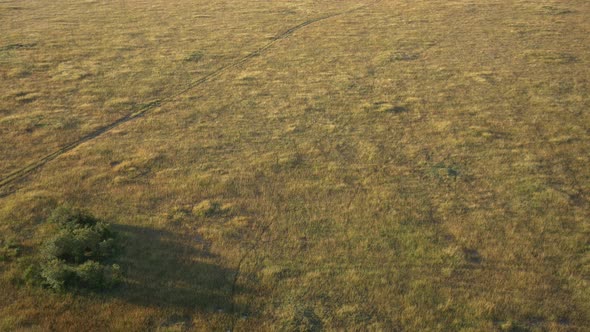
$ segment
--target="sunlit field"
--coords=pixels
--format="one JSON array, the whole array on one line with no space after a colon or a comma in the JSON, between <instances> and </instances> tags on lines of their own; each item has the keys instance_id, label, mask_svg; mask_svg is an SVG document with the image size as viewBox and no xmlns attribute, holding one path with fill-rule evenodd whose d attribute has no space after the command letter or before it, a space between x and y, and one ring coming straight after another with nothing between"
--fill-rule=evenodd
<instances>
[{"instance_id":1,"label":"sunlit field","mask_svg":"<svg viewBox=\"0 0 590 332\"><path fill-rule=\"evenodd\" d=\"M320 330L383 331L590 331L590 3L586 0L431 0L247 1L195 0L0 0L0 331L102 331L316 331ZM121 280L115 287L99 291L79 289L59 292L23 282L26 266L40 257L43 245L55 230L47 221L53 209L64 204L79 207L112 224L125 246L113 262L121 267Z\"/></svg>"}]
</instances>

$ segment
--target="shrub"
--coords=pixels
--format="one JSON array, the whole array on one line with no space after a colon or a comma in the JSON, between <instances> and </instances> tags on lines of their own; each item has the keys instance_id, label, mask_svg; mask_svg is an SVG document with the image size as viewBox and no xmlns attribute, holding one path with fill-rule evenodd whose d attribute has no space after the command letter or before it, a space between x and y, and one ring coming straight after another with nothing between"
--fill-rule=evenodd
<instances>
[{"instance_id":1,"label":"shrub","mask_svg":"<svg viewBox=\"0 0 590 332\"><path fill-rule=\"evenodd\" d=\"M99 220L86 211L79 209L72 208L68 206L60 206L54 210L48 220L49 222L57 224L62 228L75 228L83 226L93 226L97 224Z\"/></svg>"},{"instance_id":2,"label":"shrub","mask_svg":"<svg viewBox=\"0 0 590 332\"><path fill-rule=\"evenodd\" d=\"M110 266L101 264L95 261L88 261L76 267L75 274L76 277L75 281L77 285L76 286L80 288L86 288L98 290L110 288L116 284L119 280L119 269L118 265L114 264Z\"/></svg>"},{"instance_id":3,"label":"shrub","mask_svg":"<svg viewBox=\"0 0 590 332\"><path fill-rule=\"evenodd\" d=\"M187 61L196 62L200 61L203 57L204 55L201 51L197 51L192 53L185 59Z\"/></svg>"},{"instance_id":4,"label":"shrub","mask_svg":"<svg viewBox=\"0 0 590 332\"><path fill-rule=\"evenodd\" d=\"M110 225L81 210L67 207L58 207L47 220L57 225L57 233L43 244L41 252L41 261L28 267L25 271L24 280L27 284L38 285L57 291L76 289L89 289L98 290L110 288L118 281L120 274L118 265L108 265L107 261L115 256L120 250L117 234L111 230Z\"/></svg>"},{"instance_id":5,"label":"shrub","mask_svg":"<svg viewBox=\"0 0 590 332\"><path fill-rule=\"evenodd\" d=\"M58 259L50 259L42 264L40 270L41 284L49 288L57 291L61 291L71 287L74 283L75 275L74 269L70 266L66 264L62 261Z\"/></svg>"},{"instance_id":6,"label":"shrub","mask_svg":"<svg viewBox=\"0 0 590 332\"><path fill-rule=\"evenodd\" d=\"M115 240L115 235L110 229L109 225L99 222L91 226L66 227L62 229L43 246L43 254L48 257L55 257L71 264L81 264L89 260L101 261L109 258L115 255L118 250L117 244Z\"/></svg>"}]
</instances>

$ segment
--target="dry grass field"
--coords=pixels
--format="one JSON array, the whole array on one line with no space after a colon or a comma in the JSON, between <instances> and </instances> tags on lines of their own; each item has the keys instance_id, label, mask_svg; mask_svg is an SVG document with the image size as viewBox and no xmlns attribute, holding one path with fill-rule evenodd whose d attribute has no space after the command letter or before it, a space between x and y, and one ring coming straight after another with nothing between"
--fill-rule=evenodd
<instances>
[{"instance_id":1,"label":"dry grass field","mask_svg":"<svg viewBox=\"0 0 590 332\"><path fill-rule=\"evenodd\" d=\"M313 331L322 330L427 331L590 331L590 3L586 0L430 0L251 1L197 0L0 0L0 241L18 246L20 253L0 259L0 331L40 331L114 330L119 331ZM118 260L125 276L119 286L107 291L58 293L17 283L23 264L39 255L39 247L50 234L45 220L54 208L63 203L79 206L112 223L125 239L125 249Z\"/></svg>"}]
</instances>

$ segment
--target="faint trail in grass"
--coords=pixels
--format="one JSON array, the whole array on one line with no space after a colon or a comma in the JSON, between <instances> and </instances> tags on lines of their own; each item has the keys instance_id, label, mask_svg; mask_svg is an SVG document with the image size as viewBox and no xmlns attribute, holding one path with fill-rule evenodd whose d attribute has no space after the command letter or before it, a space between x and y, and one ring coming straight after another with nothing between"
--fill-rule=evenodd
<instances>
[{"instance_id":1,"label":"faint trail in grass","mask_svg":"<svg viewBox=\"0 0 590 332\"><path fill-rule=\"evenodd\" d=\"M224 73L245 63L262 54L278 42L288 37L297 31L314 23L350 13L368 7L377 3L378 1L360 6L348 10L321 16L311 19L290 28L272 38L272 40L263 46L234 62L223 66L204 76L190 83L184 88L169 96L151 101L143 104L134 111L106 125L100 127L76 140L33 162L9 174L0 180L0 191L9 188L8 192L4 192L0 197L10 196L16 190L10 190L9 186L17 181L21 180L34 171L42 167L47 163L85 143L94 139L106 133L123 124L141 117L157 107L169 102L175 98L201 85L210 81Z\"/></svg>"}]
</instances>

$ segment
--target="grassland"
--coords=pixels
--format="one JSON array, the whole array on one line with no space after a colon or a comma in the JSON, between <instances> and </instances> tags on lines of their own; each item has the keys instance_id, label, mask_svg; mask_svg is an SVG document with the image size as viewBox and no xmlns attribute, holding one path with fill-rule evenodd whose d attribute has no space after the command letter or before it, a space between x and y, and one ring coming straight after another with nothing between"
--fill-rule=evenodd
<instances>
[{"instance_id":1,"label":"grassland","mask_svg":"<svg viewBox=\"0 0 590 332\"><path fill-rule=\"evenodd\" d=\"M0 330L118 330L122 331L247 330L590 331L590 19L590 5L586 0L424 1L214 1L162 0L78 1L0 0L0 176L3 180L0 199L0 240L19 243L20 255L0 261ZM83 207L111 222L126 238L127 247L120 260L126 278L120 287L103 293L58 294L13 283L23 262L38 254L38 247L49 234L44 221L53 208L64 202Z\"/></svg>"}]
</instances>

